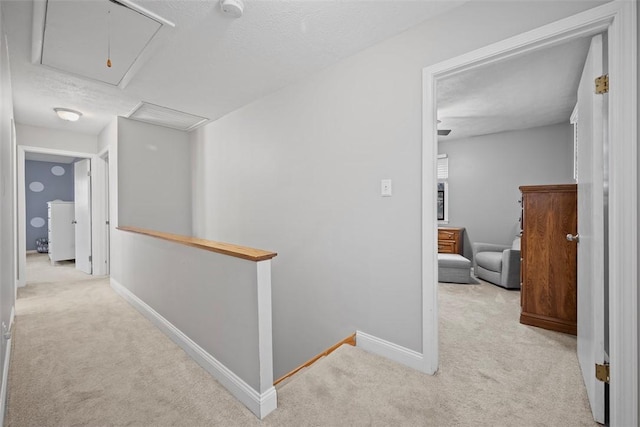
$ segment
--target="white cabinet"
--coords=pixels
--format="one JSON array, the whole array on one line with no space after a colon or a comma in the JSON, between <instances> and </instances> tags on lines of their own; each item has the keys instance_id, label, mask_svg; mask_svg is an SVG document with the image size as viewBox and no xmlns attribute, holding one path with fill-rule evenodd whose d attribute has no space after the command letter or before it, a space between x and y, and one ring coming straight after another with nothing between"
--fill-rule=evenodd
<instances>
[{"instance_id":1,"label":"white cabinet","mask_svg":"<svg viewBox=\"0 0 640 427\"><path fill-rule=\"evenodd\" d=\"M54 201L48 203L48 223L49 257L52 263L58 261L75 259L75 247L74 202Z\"/></svg>"}]
</instances>

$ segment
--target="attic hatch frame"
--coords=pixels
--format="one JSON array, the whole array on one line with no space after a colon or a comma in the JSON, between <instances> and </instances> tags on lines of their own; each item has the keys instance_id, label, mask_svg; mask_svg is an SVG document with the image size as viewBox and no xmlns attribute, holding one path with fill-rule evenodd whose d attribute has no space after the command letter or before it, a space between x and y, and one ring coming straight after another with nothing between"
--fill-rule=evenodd
<instances>
[{"instance_id":1,"label":"attic hatch frame","mask_svg":"<svg viewBox=\"0 0 640 427\"><path fill-rule=\"evenodd\" d=\"M437 81L442 78L506 59L579 38L607 31L609 42L609 72L612 88L609 98L610 184L609 213L609 279L610 305L609 314L611 376L614 380L610 385L610 425L638 425L637 401L638 397L638 272L637 268L638 250L637 227L638 223L637 78L636 3L627 1L614 1L436 64L423 69L422 208L422 353L420 370L433 375L438 369L438 299L436 194L437 128Z\"/></svg>"},{"instance_id":2,"label":"attic hatch frame","mask_svg":"<svg viewBox=\"0 0 640 427\"><path fill-rule=\"evenodd\" d=\"M58 71L103 84L113 87L113 86L124 89L138 72L144 65L164 43L171 29L175 28L176 24L135 3L131 0L105 0L120 6L125 7L146 17L160 24L160 27L141 51L117 85L113 85L109 83L55 68ZM42 60L46 23L47 9L49 0L33 2L32 29L32 48L31 63L50 68L46 65L42 64Z\"/></svg>"},{"instance_id":3,"label":"attic hatch frame","mask_svg":"<svg viewBox=\"0 0 640 427\"><path fill-rule=\"evenodd\" d=\"M166 127L186 132L189 132L208 123L210 119L182 111L144 101L141 101L124 117L133 120L154 125ZM190 119L193 122L187 126L186 123L180 123L177 121ZM144 114L147 108L152 111L147 111L147 117L140 117L139 114Z\"/></svg>"}]
</instances>

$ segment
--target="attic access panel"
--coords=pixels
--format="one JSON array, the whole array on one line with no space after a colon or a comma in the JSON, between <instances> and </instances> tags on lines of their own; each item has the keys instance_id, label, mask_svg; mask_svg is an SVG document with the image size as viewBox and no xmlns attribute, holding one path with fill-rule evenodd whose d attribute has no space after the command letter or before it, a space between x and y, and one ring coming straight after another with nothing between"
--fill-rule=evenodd
<instances>
[{"instance_id":1,"label":"attic access panel","mask_svg":"<svg viewBox=\"0 0 640 427\"><path fill-rule=\"evenodd\" d=\"M47 0L41 59L41 64L63 71L113 85L118 85L162 26L160 22L118 3L107 0L77 1L59 0ZM109 43L112 68L107 67Z\"/></svg>"},{"instance_id":2,"label":"attic access panel","mask_svg":"<svg viewBox=\"0 0 640 427\"><path fill-rule=\"evenodd\" d=\"M140 102L134 109L127 117L127 118L139 121L171 128L183 131L190 131L208 122L207 118L149 103L145 102Z\"/></svg>"}]
</instances>

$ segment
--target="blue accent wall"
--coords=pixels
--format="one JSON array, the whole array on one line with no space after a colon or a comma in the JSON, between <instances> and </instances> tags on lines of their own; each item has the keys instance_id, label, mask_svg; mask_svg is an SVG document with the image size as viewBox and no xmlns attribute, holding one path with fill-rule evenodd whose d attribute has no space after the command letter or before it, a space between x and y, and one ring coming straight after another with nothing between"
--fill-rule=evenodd
<instances>
[{"instance_id":1,"label":"blue accent wall","mask_svg":"<svg viewBox=\"0 0 640 427\"><path fill-rule=\"evenodd\" d=\"M47 213L47 202L55 200L74 201L74 174L73 164L69 164L35 161L26 160L25 165L25 198L26 220L26 250L36 250L36 238L48 238Z\"/></svg>"}]
</instances>

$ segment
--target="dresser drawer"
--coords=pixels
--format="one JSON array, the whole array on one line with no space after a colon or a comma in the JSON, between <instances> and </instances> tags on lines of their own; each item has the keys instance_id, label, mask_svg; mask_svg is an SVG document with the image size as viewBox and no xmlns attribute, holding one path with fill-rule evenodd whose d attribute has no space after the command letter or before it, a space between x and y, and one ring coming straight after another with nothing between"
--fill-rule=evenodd
<instances>
[{"instance_id":1,"label":"dresser drawer","mask_svg":"<svg viewBox=\"0 0 640 427\"><path fill-rule=\"evenodd\" d=\"M458 254L462 254L462 245L463 243L462 239L464 228L444 227L438 227L438 253Z\"/></svg>"},{"instance_id":2,"label":"dresser drawer","mask_svg":"<svg viewBox=\"0 0 640 427\"><path fill-rule=\"evenodd\" d=\"M440 253L444 253L453 254L457 253L456 249L456 245L454 241L438 241L438 252Z\"/></svg>"},{"instance_id":3,"label":"dresser drawer","mask_svg":"<svg viewBox=\"0 0 640 427\"><path fill-rule=\"evenodd\" d=\"M459 234L458 232L440 229L438 229L438 240L456 240L456 239Z\"/></svg>"}]
</instances>

